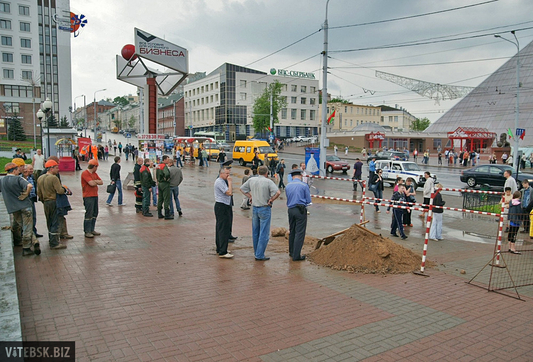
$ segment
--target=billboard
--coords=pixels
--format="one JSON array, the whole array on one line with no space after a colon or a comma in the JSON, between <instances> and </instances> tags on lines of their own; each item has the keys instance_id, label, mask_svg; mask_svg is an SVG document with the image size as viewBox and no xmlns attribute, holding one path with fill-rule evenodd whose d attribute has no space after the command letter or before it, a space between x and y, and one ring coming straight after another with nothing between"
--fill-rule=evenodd
<instances>
[{"instance_id":1,"label":"billboard","mask_svg":"<svg viewBox=\"0 0 533 362\"><path fill-rule=\"evenodd\" d=\"M135 27L135 48L136 52L139 56L176 71L187 74L189 70L188 65L188 51L184 48L139 29Z\"/></svg>"}]
</instances>

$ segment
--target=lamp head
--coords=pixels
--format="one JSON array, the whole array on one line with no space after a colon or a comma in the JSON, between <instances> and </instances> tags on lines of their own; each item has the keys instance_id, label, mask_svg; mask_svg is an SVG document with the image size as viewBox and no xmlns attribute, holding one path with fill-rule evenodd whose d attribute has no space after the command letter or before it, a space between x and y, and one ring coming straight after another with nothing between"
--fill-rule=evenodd
<instances>
[{"instance_id":1,"label":"lamp head","mask_svg":"<svg viewBox=\"0 0 533 362\"><path fill-rule=\"evenodd\" d=\"M37 118L40 120L42 120L43 119L45 115L43 111L39 109L36 114Z\"/></svg>"},{"instance_id":2,"label":"lamp head","mask_svg":"<svg viewBox=\"0 0 533 362\"><path fill-rule=\"evenodd\" d=\"M49 111L52 107L52 103L49 98L45 98L47 99L43 102L43 109L45 112Z\"/></svg>"}]
</instances>

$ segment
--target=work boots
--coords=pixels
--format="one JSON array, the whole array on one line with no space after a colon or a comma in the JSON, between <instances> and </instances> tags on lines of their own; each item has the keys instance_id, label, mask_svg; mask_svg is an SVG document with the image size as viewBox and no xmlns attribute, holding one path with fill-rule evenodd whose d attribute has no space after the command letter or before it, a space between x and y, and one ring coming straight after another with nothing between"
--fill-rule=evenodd
<instances>
[{"instance_id":1,"label":"work boots","mask_svg":"<svg viewBox=\"0 0 533 362\"><path fill-rule=\"evenodd\" d=\"M174 216L170 214L170 209L166 208L165 211L165 220L170 220L174 219Z\"/></svg>"}]
</instances>

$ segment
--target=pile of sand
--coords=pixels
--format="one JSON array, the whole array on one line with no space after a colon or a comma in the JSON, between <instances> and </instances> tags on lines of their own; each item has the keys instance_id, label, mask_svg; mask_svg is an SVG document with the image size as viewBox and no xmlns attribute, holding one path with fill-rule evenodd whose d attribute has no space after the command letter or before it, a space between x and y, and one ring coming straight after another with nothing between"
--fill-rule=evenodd
<instances>
[{"instance_id":1,"label":"pile of sand","mask_svg":"<svg viewBox=\"0 0 533 362\"><path fill-rule=\"evenodd\" d=\"M338 237L328 245L323 245L318 249L309 254L309 260L318 265L329 267L336 270L345 270L350 272L371 273L391 273L391 274L411 272L417 270L421 264L421 257L410 250L388 239L381 236L377 236L363 228L353 225L347 232Z\"/></svg>"}]
</instances>

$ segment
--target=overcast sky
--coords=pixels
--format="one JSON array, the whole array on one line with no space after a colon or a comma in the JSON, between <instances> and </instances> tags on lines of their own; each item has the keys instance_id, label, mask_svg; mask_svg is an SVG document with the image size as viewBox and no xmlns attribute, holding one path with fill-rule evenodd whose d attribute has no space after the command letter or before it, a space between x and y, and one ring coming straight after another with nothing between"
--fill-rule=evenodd
<instances>
[{"instance_id":1,"label":"overcast sky","mask_svg":"<svg viewBox=\"0 0 533 362\"><path fill-rule=\"evenodd\" d=\"M375 77L375 70L434 83L475 87L517 52L515 46L490 34L497 33L514 40L510 31L533 27L533 0L444 0L438 1L414 0L330 0L328 11L329 32L328 93L345 98L357 104L401 106L417 117L427 117L434 122L458 101L441 101L439 105L433 100L422 97L400 86ZM123 46L134 42L134 26L189 50L189 72L210 72L225 62L246 66L267 72L272 68L314 72L322 87L322 56L324 34L322 28L325 16L326 0L150 0L109 1L105 0L71 0L71 11L86 16L88 23L77 38L72 37L72 76L73 98L85 93L89 104L96 90L107 88L105 92L98 93L97 98L113 98L118 95L135 94L136 88L116 79L115 55L120 53ZM410 42L417 42L477 36L481 34L489 35L461 40L397 48L364 50L358 49ZM403 20L356 26L349 26L442 11L485 2L483 5ZM533 28L517 31L521 49L533 40ZM260 59L308 36L308 38L266 59Z\"/></svg>"}]
</instances>

